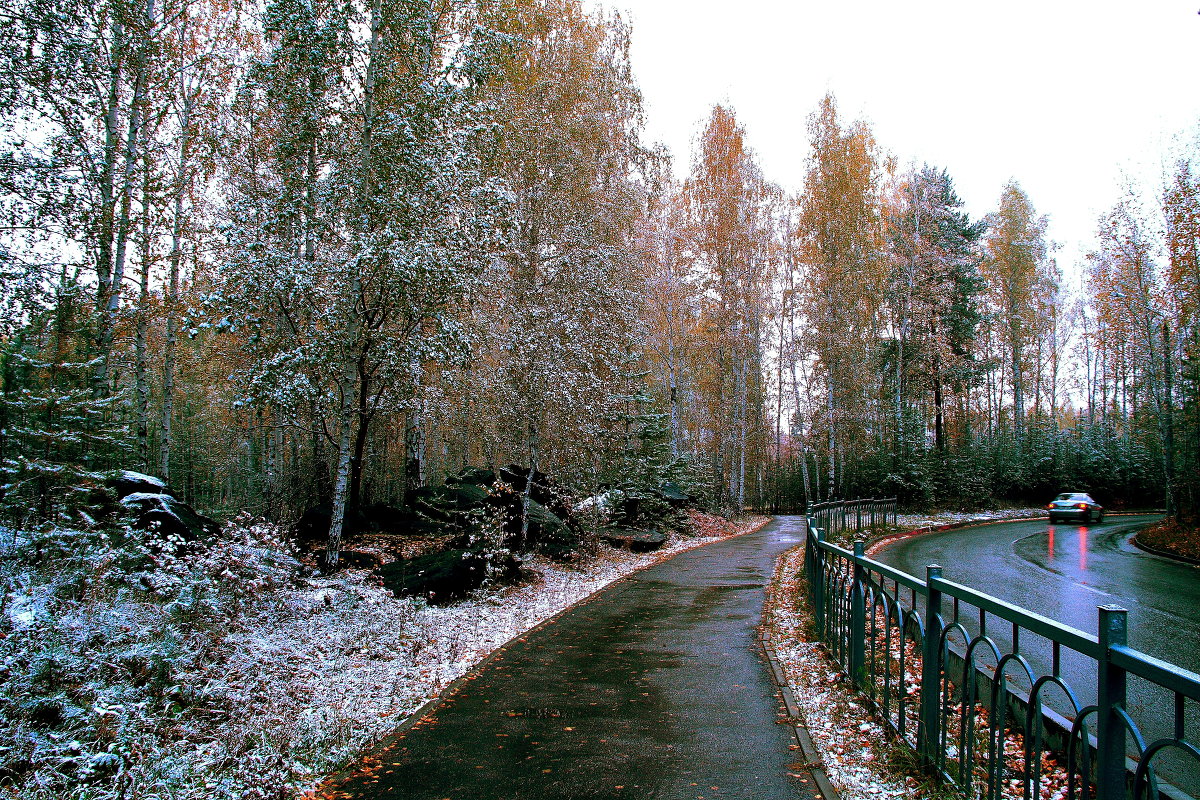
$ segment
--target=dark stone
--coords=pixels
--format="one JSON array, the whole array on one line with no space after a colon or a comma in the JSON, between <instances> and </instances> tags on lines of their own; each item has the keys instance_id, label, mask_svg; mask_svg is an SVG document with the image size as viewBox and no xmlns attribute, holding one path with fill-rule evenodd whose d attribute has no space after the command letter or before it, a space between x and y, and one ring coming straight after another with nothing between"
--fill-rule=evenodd
<instances>
[{"instance_id":1,"label":"dark stone","mask_svg":"<svg viewBox=\"0 0 1200 800\"><path fill-rule=\"evenodd\" d=\"M677 484L668 480L662 484L657 491L658 495L669 502L673 505L685 505L691 502L692 498Z\"/></svg>"},{"instance_id":2,"label":"dark stone","mask_svg":"<svg viewBox=\"0 0 1200 800\"><path fill-rule=\"evenodd\" d=\"M511 509L505 528L506 532L506 544L520 551L534 549L552 558L565 559L573 556L578 545L579 537L564 520L540 503L531 499L528 504L528 526L523 540L521 534L522 530L523 504L518 496L515 509Z\"/></svg>"},{"instance_id":3,"label":"dark stone","mask_svg":"<svg viewBox=\"0 0 1200 800\"><path fill-rule=\"evenodd\" d=\"M568 512L562 505L562 492L560 488L547 474L534 470L532 485L528 492L531 499L553 510L556 514L561 516ZM523 496L526 492L526 487L530 485L530 469L513 464L500 470L500 478L512 488L515 494Z\"/></svg>"},{"instance_id":4,"label":"dark stone","mask_svg":"<svg viewBox=\"0 0 1200 800\"><path fill-rule=\"evenodd\" d=\"M519 562L509 554L495 554L489 558L486 554L459 549L453 549L389 563L378 568L375 572L382 580L383 585L398 595L423 597L433 604L446 603L464 597L487 582L506 583L515 581L520 575Z\"/></svg>"},{"instance_id":5,"label":"dark stone","mask_svg":"<svg viewBox=\"0 0 1200 800\"><path fill-rule=\"evenodd\" d=\"M332 520L332 506L326 503L311 508L304 512L296 526L295 531L298 540L302 543L323 543L327 541ZM369 531L367 520L359 510L347 507L344 517L342 537L344 541Z\"/></svg>"},{"instance_id":6,"label":"dark stone","mask_svg":"<svg viewBox=\"0 0 1200 800\"><path fill-rule=\"evenodd\" d=\"M121 498L121 504L133 514L133 527L148 532L160 539L175 537L187 543L208 542L219 534L219 526L214 520L198 513L188 504L178 500L169 494L133 493Z\"/></svg>"},{"instance_id":7,"label":"dark stone","mask_svg":"<svg viewBox=\"0 0 1200 800\"><path fill-rule=\"evenodd\" d=\"M127 470L123 470L109 474L104 483L113 490L117 500L121 500L132 494L164 494L173 497L178 496L159 478Z\"/></svg>"},{"instance_id":8,"label":"dark stone","mask_svg":"<svg viewBox=\"0 0 1200 800\"><path fill-rule=\"evenodd\" d=\"M424 487L411 492L408 499L410 509L430 519L448 524L459 522L462 514L480 508L489 501L490 493L489 488L471 483L450 483L435 487Z\"/></svg>"},{"instance_id":9,"label":"dark stone","mask_svg":"<svg viewBox=\"0 0 1200 800\"><path fill-rule=\"evenodd\" d=\"M363 510L362 528L365 532L418 538L443 535L447 532L444 525L441 521L432 520L411 508L376 504ZM326 523L325 531L327 536L328 523Z\"/></svg>"},{"instance_id":10,"label":"dark stone","mask_svg":"<svg viewBox=\"0 0 1200 800\"><path fill-rule=\"evenodd\" d=\"M497 477L495 472L483 468L473 467L466 467L460 473L447 479L446 483L451 484L466 484L484 487L491 487L496 481Z\"/></svg>"},{"instance_id":11,"label":"dark stone","mask_svg":"<svg viewBox=\"0 0 1200 800\"><path fill-rule=\"evenodd\" d=\"M600 532L600 539L614 547L631 550L633 552L648 552L658 549L664 545L667 540L667 536L664 532L652 531L645 531L621 528L610 528Z\"/></svg>"}]
</instances>

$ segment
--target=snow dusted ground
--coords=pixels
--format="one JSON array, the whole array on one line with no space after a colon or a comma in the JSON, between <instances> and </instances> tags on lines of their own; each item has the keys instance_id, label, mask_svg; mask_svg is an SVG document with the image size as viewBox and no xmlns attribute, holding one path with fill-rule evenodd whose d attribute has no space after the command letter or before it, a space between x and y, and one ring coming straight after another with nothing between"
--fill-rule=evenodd
<instances>
[{"instance_id":1,"label":"snow dusted ground","mask_svg":"<svg viewBox=\"0 0 1200 800\"><path fill-rule=\"evenodd\" d=\"M802 583L804 550L803 545L786 552L777 562L775 578L767 601L764 630L776 653L830 781L844 800L876 800L880 798L945 796L905 768L911 761L884 737L884 729L821 645L809 640L813 622ZM1044 513L1039 509L1013 509L978 513L936 513L924 515L899 515L896 528L902 531L920 531L947 525L1006 519L1025 519Z\"/></svg>"},{"instance_id":2,"label":"snow dusted ground","mask_svg":"<svg viewBox=\"0 0 1200 800\"><path fill-rule=\"evenodd\" d=\"M927 514L898 514L896 527L902 530L912 530L956 524L1042 517L1046 516L1045 508L1029 508L1006 509L976 512L935 512Z\"/></svg>"},{"instance_id":3,"label":"snow dusted ground","mask_svg":"<svg viewBox=\"0 0 1200 800\"><path fill-rule=\"evenodd\" d=\"M809 640L811 619L800 581L803 570L804 548L800 546L785 553L778 561L765 615L765 632L774 649L809 732L830 782L844 800L863 800L896 797L906 794L920 796L916 779L900 775L887 765L889 749L882 728L868 711L820 645Z\"/></svg>"},{"instance_id":4,"label":"snow dusted ground","mask_svg":"<svg viewBox=\"0 0 1200 800\"><path fill-rule=\"evenodd\" d=\"M631 571L740 530L715 518L693 515L697 537L674 537L656 553L636 554L608 549L579 566L534 559L525 564L537 577L526 585L483 592L473 599L442 608L394 597L359 570L328 577L308 575L289 554L277 529L245 520L227 527L220 541L202 554L150 552L127 538L63 531L36 538L4 530L0 550L0 788L22 800L136 798L161 800L295 797L344 764L503 643ZM742 524L741 531L766 521L758 517Z\"/></svg>"}]
</instances>

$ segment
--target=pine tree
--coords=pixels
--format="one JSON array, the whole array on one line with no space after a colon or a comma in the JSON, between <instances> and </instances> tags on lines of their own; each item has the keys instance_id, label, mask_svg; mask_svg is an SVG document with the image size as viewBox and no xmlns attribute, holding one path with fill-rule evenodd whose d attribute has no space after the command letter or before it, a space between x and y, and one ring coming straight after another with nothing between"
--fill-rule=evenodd
<instances>
[{"instance_id":1,"label":"pine tree","mask_svg":"<svg viewBox=\"0 0 1200 800\"><path fill-rule=\"evenodd\" d=\"M897 422L895 453L900 458L908 450L901 444L907 441L899 421L906 406L920 401L920 391L932 394L934 413L934 447L943 457L946 446L946 392L963 393L978 380L980 367L976 357L976 334L980 319L979 296L983 288L979 267L981 256L979 245L986 223L972 222L962 209L948 173L926 166L909 174L902 196L902 205L890 213L889 242L893 265L889 294L895 339L895 375L893 379Z\"/></svg>"},{"instance_id":2,"label":"pine tree","mask_svg":"<svg viewBox=\"0 0 1200 800\"><path fill-rule=\"evenodd\" d=\"M96 485L97 470L113 466L129 446L122 427L112 422L115 408L123 399L119 394L96 398L90 383L96 360L87 358L90 314L82 287L65 278L57 285L48 308L38 311L0 350L0 441L0 511L8 518L31 524L45 523L88 524L90 520L73 515L87 500L88 487Z\"/></svg>"}]
</instances>

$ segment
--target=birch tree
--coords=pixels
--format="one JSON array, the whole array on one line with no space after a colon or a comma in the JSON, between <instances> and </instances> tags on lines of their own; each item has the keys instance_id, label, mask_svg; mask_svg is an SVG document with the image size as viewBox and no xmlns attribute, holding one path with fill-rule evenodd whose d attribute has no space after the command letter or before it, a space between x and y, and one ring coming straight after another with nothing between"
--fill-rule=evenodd
<instances>
[{"instance_id":1,"label":"birch tree","mask_svg":"<svg viewBox=\"0 0 1200 800\"><path fill-rule=\"evenodd\" d=\"M1012 400L1013 434L1019 449L1023 443L1026 422L1027 381L1034 347L1044 332L1044 322L1036 312L1038 296L1052 288L1048 277L1049 249L1045 236L1047 220L1036 213L1028 197L1016 182L1009 182L1003 190L998 210L988 217L989 231L985 239L986 257L983 263L991 305L997 317L999 334L1004 349Z\"/></svg>"},{"instance_id":2,"label":"birch tree","mask_svg":"<svg viewBox=\"0 0 1200 800\"><path fill-rule=\"evenodd\" d=\"M1148 395L1147 402L1155 422L1167 513L1175 515L1175 470L1173 446L1173 409L1171 321L1158 262L1159 243L1141 206L1131 192L1103 218L1097 233L1098 248L1089 255L1097 316L1106 348L1118 349L1125 368L1137 376L1138 383L1144 385Z\"/></svg>"},{"instance_id":3,"label":"birch tree","mask_svg":"<svg viewBox=\"0 0 1200 800\"><path fill-rule=\"evenodd\" d=\"M1180 160L1163 195L1167 252L1169 260L1166 285L1176 324L1174 341L1180 366L1178 382L1182 436L1178 451L1176 501L1181 519L1194 522L1200 512L1200 413L1200 183L1187 160Z\"/></svg>"},{"instance_id":4,"label":"birch tree","mask_svg":"<svg viewBox=\"0 0 1200 800\"><path fill-rule=\"evenodd\" d=\"M730 108L715 105L697 142L691 175L685 185L690 235L702 290L700 312L702 346L696 353L697 378L704 396L707 448L716 487L721 487L734 510L744 507L748 481L753 475L752 433L760 433L763 425L763 353L768 286L777 254L777 235L769 203L779 193L764 178L745 137L745 130Z\"/></svg>"},{"instance_id":5,"label":"birch tree","mask_svg":"<svg viewBox=\"0 0 1200 800\"><path fill-rule=\"evenodd\" d=\"M472 9L429 3L376 2L325 8L314 18L311 6L279 4L274 10L282 58L265 61L243 113L249 139L227 259L221 272L222 302L240 317L248 318L249 336L260 341L254 360L240 372L250 396L296 414L306 407L318 409L321 436L329 437L335 454L331 525L324 563L336 567L348 507L354 504L369 427L380 415L403 414L410 408L415 384L414 365L460 357L466 347L453 308L503 237L503 203L482 172L472 113L473 94L489 53L485 41L473 37ZM254 133L260 124L290 131L267 153L270 187L262 184ZM270 107L271 91L290 92L295 68L308 73L294 107ZM289 213L281 217L269 213L274 197L282 197ZM291 164L300 166L301 185L289 188ZM316 53L302 46L312 36L321 44Z\"/></svg>"},{"instance_id":6,"label":"birch tree","mask_svg":"<svg viewBox=\"0 0 1200 800\"><path fill-rule=\"evenodd\" d=\"M471 297L471 323L480 340L469 367L478 407L473 417L490 459L512 459L531 469L552 470L588 483L598 480L600 456L623 440L611 423L624 393L615 386L633 341L638 281L634 236L646 196L638 175L646 155L640 146L641 100L629 63L629 28L618 18L586 13L577 0L527 0L491 24L517 44L483 93L497 119L486 168L509 188L513 202L513 234Z\"/></svg>"},{"instance_id":7,"label":"birch tree","mask_svg":"<svg viewBox=\"0 0 1200 800\"><path fill-rule=\"evenodd\" d=\"M836 496L839 485L839 454L861 432L866 406L872 391L864 382L864 366L872 364L883 285L883 232L880 191L880 157L872 133L863 122L843 127L832 95L826 95L808 121L811 152L801 203L799 232L806 277L802 283L805 315L825 386L825 407L822 414L826 440L825 497Z\"/></svg>"}]
</instances>

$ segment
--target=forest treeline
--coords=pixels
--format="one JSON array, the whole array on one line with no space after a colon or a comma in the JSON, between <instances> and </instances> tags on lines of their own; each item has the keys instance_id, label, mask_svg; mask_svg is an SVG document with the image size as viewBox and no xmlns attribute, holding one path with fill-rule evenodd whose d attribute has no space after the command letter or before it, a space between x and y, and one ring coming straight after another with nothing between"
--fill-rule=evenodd
<instances>
[{"instance_id":1,"label":"forest treeline","mask_svg":"<svg viewBox=\"0 0 1200 800\"><path fill-rule=\"evenodd\" d=\"M247 510L284 522L327 502L337 528L347 508L403 503L406 493L471 465L535 467L582 494L608 486L657 487L669 478L716 508L796 508L829 497L898 495L908 505L1046 501L1057 490L1091 489L1107 504L1168 505L1194 516L1200 445L1200 260L1200 182L1184 158L1153 204L1120 197L1098 227L1081 288L1065 286L1043 215L1014 180L985 219L970 219L945 169L897 164L863 123L843 119L827 95L795 138L810 164L803 185L787 191L765 177L732 108L711 108L685 169L642 140L642 104L629 54L630 28L618 15L588 12L575 0L56 0L16 0L0 17L2 99L0 507L15 522L79 521L77 498L89 475L118 466L157 474L207 511Z\"/></svg>"}]
</instances>

